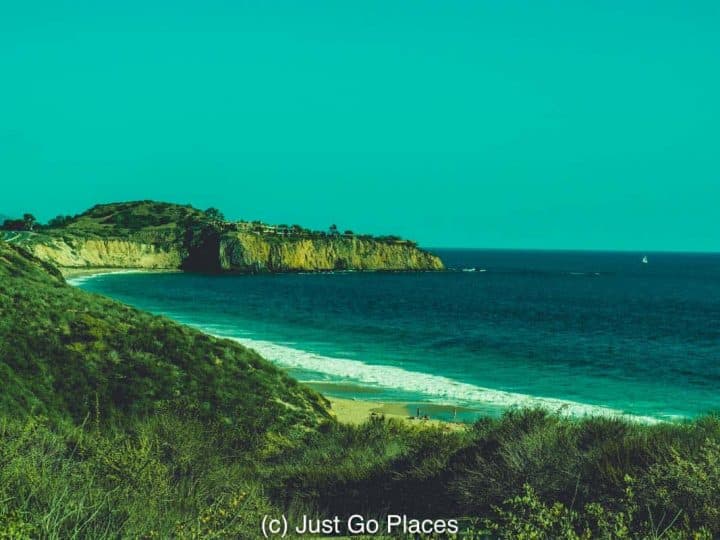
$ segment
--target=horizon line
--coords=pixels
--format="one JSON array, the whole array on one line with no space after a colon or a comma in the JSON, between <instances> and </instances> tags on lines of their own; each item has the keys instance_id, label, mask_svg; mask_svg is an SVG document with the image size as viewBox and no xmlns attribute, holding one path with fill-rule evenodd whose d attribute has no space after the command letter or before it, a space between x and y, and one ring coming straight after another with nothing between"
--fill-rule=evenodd
<instances>
[{"instance_id":1,"label":"horizon line","mask_svg":"<svg viewBox=\"0 0 720 540\"><path fill-rule=\"evenodd\" d=\"M436 250L463 250L486 251L531 251L554 252L572 252L617 253L659 254L713 254L720 255L720 250L699 250L677 249L652 249L650 250L614 248L570 248L536 247L532 248L528 247L477 247L437 246L430 246L426 247L421 245L419 247L427 251Z\"/></svg>"}]
</instances>

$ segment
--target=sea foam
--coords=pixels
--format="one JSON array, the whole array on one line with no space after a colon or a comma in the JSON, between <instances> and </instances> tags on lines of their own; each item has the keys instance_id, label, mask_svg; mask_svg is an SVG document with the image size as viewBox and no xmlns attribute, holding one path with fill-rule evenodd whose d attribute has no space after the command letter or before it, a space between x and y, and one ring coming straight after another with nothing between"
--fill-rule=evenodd
<instances>
[{"instance_id":1,"label":"sea foam","mask_svg":"<svg viewBox=\"0 0 720 540\"><path fill-rule=\"evenodd\" d=\"M368 386L419 394L429 401L445 404L454 404L472 407L473 404L502 409L513 407L539 407L562 415L580 417L587 416L618 417L645 423L657 423L662 421L654 417L630 414L614 408L554 398L530 395L482 387L438 375L408 370L396 366L372 364L353 359L331 357L267 341L227 334L227 326L202 324L187 320L179 314L166 312L165 315L220 338L230 339L256 351L266 359L281 367L300 369L323 374L337 380ZM68 283L76 286L109 272L100 272L68 279ZM112 273L134 273L138 270L120 270Z\"/></svg>"},{"instance_id":2,"label":"sea foam","mask_svg":"<svg viewBox=\"0 0 720 540\"><path fill-rule=\"evenodd\" d=\"M442 376L407 370L396 366L369 364L358 360L330 357L261 340L214 334L218 337L230 339L256 351L268 360L282 367L308 370L328 375L346 382L353 382L358 384L421 394L431 401L446 404L454 404L470 406L474 403L504 409L512 407L539 407L562 415L582 417L587 416L620 417L630 420L646 423L656 423L661 420L649 416L633 415L613 408L554 398L534 396L481 387Z\"/></svg>"},{"instance_id":3,"label":"sea foam","mask_svg":"<svg viewBox=\"0 0 720 540\"><path fill-rule=\"evenodd\" d=\"M68 278L66 280L67 283L74 286L79 286L84 283L92 279L96 278L100 276L111 274L124 274L143 273L147 271L139 269L125 269L123 270L106 270Z\"/></svg>"}]
</instances>

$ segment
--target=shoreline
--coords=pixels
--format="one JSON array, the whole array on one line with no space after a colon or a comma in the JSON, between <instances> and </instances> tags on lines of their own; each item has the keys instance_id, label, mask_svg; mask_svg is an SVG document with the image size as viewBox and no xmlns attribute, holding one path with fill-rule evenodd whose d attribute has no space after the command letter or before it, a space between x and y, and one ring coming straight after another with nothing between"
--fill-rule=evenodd
<instances>
[{"instance_id":1,"label":"shoreline","mask_svg":"<svg viewBox=\"0 0 720 540\"><path fill-rule=\"evenodd\" d=\"M385 401L381 402L334 397L322 394L331 403L330 411L338 422L351 425L358 425L376 417L381 417L400 420L410 425L418 427L440 427L447 430L460 430L468 428L471 424L464 423L459 421L448 421L430 417L426 419L416 417L411 411L415 404L404 402L391 402ZM434 407L448 408L452 409L452 406L436 406ZM421 416L425 414L421 408Z\"/></svg>"},{"instance_id":2,"label":"shoreline","mask_svg":"<svg viewBox=\"0 0 720 540\"><path fill-rule=\"evenodd\" d=\"M177 273L183 271L179 269L147 268L117 267L57 267L60 272L66 280L81 278L89 278L101 275L109 274L150 273Z\"/></svg>"},{"instance_id":3,"label":"shoreline","mask_svg":"<svg viewBox=\"0 0 720 540\"><path fill-rule=\"evenodd\" d=\"M468 420L473 421L484 416L496 416L498 411L519 406L539 407L553 413L576 418L593 417L613 417L645 424L654 424L668 421L656 417L634 414L608 407L568 401L556 398L516 395L510 392L478 387L471 388L479 392L487 393L486 399L477 401L476 406L454 404L452 400L442 403L420 399L411 401L386 399L382 401L364 399L363 385L349 380L337 380L330 383L320 383L316 381L304 381L297 379L301 384L313 388L335 405L332 409L339 421L347 423L360 423L370 418L372 414L414 422L417 408L421 409L421 418L428 414L429 420L420 420L416 423L463 426ZM199 325L191 324L175 319L177 323L187 325L217 338L232 340L258 352L264 358L287 372L291 372L295 366L287 362L285 347L275 343L214 333ZM104 274L154 273L182 273L179 269L123 268L115 267L77 268L65 267L59 269L70 285L78 286L87 280ZM332 388L338 386L358 387L355 392L341 392L338 398ZM414 375L436 382L445 377L419 372ZM369 365L372 369L402 370L396 366L381 366ZM457 386L470 386L469 384L452 381ZM328 360L316 355L312 355L313 360ZM356 364L366 365L356 360L344 360ZM506 404L507 398L513 398L514 403ZM269 350L261 345L272 345ZM308 369L307 365L301 365L302 369ZM468 413L474 417L468 419Z\"/></svg>"}]
</instances>

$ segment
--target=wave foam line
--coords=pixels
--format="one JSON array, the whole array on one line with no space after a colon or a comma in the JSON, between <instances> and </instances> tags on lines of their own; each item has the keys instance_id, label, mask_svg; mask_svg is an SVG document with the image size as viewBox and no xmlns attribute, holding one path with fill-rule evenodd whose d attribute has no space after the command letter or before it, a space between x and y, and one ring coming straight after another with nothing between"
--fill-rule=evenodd
<instances>
[{"instance_id":1,"label":"wave foam line","mask_svg":"<svg viewBox=\"0 0 720 540\"><path fill-rule=\"evenodd\" d=\"M103 275L114 274L125 274L146 273L147 271L143 269L126 269L122 270L102 270L97 272L80 275L74 277L66 278L67 283L74 286L78 286L85 282Z\"/></svg>"},{"instance_id":2,"label":"wave foam line","mask_svg":"<svg viewBox=\"0 0 720 540\"><path fill-rule=\"evenodd\" d=\"M216 334L217 337L230 339L256 351L271 362L286 368L298 368L326 374L344 380L396 390L416 392L427 396L437 402L464 404L475 402L501 408L518 407L540 407L562 415L582 417L587 416L618 417L650 424L662 421L654 417L630 414L616 409L555 398L541 397L486 388L454 380L444 376L412 371L393 366L369 364L356 360L329 357L280 345L267 341Z\"/></svg>"}]
</instances>

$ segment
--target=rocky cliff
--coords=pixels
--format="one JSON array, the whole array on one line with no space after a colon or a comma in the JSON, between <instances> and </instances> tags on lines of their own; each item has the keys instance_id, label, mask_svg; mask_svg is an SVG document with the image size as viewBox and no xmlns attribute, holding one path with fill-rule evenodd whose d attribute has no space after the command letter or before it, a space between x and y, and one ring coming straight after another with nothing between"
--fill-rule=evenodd
<instances>
[{"instance_id":1,"label":"rocky cliff","mask_svg":"<svg viewBox=\"0 0 720 540\"><path fill-rule=\"evenodd\" d=\"M332 237L315 239L305 238L298 239L286 238L279 239L252 233L227 233L220 238L219 247L219 264L221 269L227 271L252 272L272 272L354 270L366 271L373 270L391 271L414 270L441 270L445 267L438 257L419 249L411 244L399 242L392 243L358 238Z\"/></svg>"},{"instance_id":2,"label":"rocky cliff","mask_svg":"<svg viewBox=\"0 0 720 540\"><path fill-rule=\"evenodd\" d=\"M171 245L146 243L133 240L106 238L75 238L67 239L47 237L39 239L26 246L38 258L61 267L76 268L99 267L139 268L156 269L173 269L180 268L183 260L183 254L180 247Z\"/></svg>"},{"instance_id":3,"label":"rocky cliff","mask_svg":"<svg viewBox=\"0 0 720 540\"><path fill-rule=\"evenodd\" d=\"M218 211L202 212L191 207L146 201L99 205L78 216L67 217L64 226L23 233L6 233L6 238L24 247L37 257L59 267L76 268L110 267L160 269L182 269L209 272L276 272L354 270L402 271L441 270L445 267L439 258L419 248L413 243L394 237L379 238L346 234L327 234L282 226L278 227L246 222L230 223L223 220Z\"/></svg>"}]
</instances>

